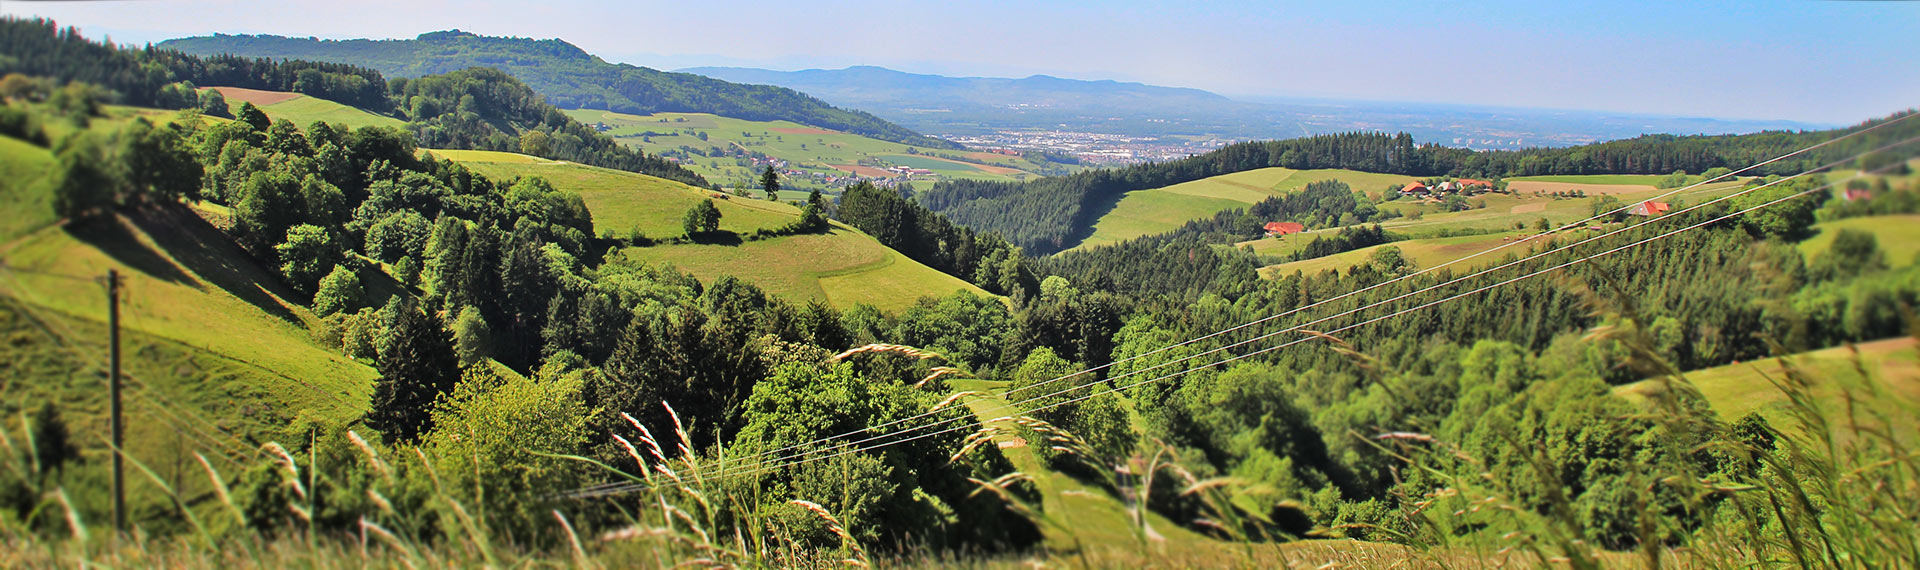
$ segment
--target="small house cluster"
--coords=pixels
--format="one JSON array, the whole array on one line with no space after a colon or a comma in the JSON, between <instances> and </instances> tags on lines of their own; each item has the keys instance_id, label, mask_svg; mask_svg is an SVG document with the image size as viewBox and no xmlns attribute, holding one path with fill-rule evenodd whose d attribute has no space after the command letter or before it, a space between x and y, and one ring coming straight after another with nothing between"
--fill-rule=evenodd
<instances>
[{"instance_id":1,"label":"small house cluster","mask_svg":"<svg viewBox=\"0 0 1920 570\"><path fill-rule=\"evenodd\" d=\"M1410 182L1399 190L1400 196L1411 197L1430 197L1457 193L1471 195L1491 190L1496 186L1490 181L1475 179L1457 179L1444 181L1431 186L1419 181Z\"/></svg>"}]
</instances>

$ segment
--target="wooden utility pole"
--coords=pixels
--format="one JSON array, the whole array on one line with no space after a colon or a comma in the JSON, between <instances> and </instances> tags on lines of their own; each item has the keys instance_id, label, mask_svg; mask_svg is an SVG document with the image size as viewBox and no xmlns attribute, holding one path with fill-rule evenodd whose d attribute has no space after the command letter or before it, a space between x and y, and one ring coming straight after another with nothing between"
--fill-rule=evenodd
<instances>
[{"instance_id":1,"label":"wooden utility pole","mask_svg":"<svg viewBox=\"0 0 1920 570\"><path fill-rule=\"evenodd\" d=\"M119 304L119 290L120 280L117 270L110 270L108 276L110 343L110 392L111 436L114 452L112 460L113 513L115 533L124 533L126 529L126 513L123 462L123 426L121 392L121 370Z\"/></svg>"}]
</instances>

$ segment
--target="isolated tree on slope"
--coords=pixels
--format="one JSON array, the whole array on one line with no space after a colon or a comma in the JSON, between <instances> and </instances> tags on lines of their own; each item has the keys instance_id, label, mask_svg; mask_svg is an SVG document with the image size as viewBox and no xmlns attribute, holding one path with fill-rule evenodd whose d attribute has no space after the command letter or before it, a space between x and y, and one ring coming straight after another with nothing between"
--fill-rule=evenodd
<instances>
[{"instance_id":1,"label":"isolated tree on slope","mask_svg":"<svg viewBox=\"0 0 1920 570\"><path fill-rule=\"evenodd\" d=\"M440 395L452 389L459 378L458 360L453 346L452 335L436 320L409 302L399 307L385 345L379 352L378 368L381 372L366 419L367 424L384 435L388 443L412 442L431 427L430 409Z\"/></svg>"},{"instance_id":2,"label":"isolated tree on slope","mask_svg":"<svg viewBox=\"0 0 1920 570\"><path fill-rule=\"evenodd\" d=\"M774 171L773 167L769 165L762 172L760 182L762 188L766 193L768 201L778 201L778 192L781 188L778 178L778 174Z\"/></svg>"},{"instance_id":3,"label":"isolated tree on slope","mask_svg":"<svg viewBox=\"0 0 1920 570\"><path fill-rule=\"evenodd\" d=\"M683 229L689 237L717 232L721 214L711 199L706 199L690 208L683 219Z\"/></svg>"}]
</instances>

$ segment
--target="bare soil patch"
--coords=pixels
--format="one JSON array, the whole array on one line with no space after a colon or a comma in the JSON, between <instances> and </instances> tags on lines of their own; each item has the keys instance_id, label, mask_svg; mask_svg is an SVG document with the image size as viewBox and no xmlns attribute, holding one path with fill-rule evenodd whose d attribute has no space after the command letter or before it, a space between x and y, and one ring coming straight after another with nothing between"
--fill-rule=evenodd
<instances>
[{"instance_id":1,"label":"bare soil patch","mask_svg":"<svg viewBox=\"0 0 1920 570\"><path fill-rule=\"evenodd\" d=\"M1654 191L1654 187L1645 185L1596 184L1532 181L1508 181L1508 190L1521 193L1540 192L1544 193L1563 192L1570 192L1576 190L1584 191L1588 195L1598 195L1621 194Z\"/></svg>"},{"instance_id":2,"label":"bare soil patch","mask_svg":"<svg viewBox=\"0 0 1920 570\"><path fill-rule=\"evenodd\" d=\"M259 90L234 87L212 87L208 89L220 92L229 103L240 102L252 103L257 106L265 106L290 100L304 96L298 93Z\"/></svg>"}]
</instances>

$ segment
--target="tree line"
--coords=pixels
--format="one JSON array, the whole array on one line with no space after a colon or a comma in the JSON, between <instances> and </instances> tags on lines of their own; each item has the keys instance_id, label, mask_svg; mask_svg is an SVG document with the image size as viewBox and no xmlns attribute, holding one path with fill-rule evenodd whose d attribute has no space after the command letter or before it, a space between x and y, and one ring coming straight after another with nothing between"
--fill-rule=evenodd
<instances>
[{"instance_id":1,"label":"tree line","mask_svg":"<svg viewBox=\"0 0 1920 570\"><path fill-rule=\"evenodd\" d=\"M435 148L470 149L516 152L651 175L703 187L713 186L702 177L674 163L619 144L609 137L571 119L509 74L483 68L456 70L445 75L388 81L377 70L348 64L217 55L201 57L156 47L122 48L90 40L70 28L58 28L51 20L0 18L0 50L10 57L0 59L0 73L46 78L57 84L84 83L105 89L104 101L171 109L200 108L216 116L229 116L226 104L216 91L200 95L195 86L224 86L300 93L407 119L419 145Z\"/></svg>"},{"instance_id":2,"label":"tree line","mask_svg":"<svg viewBox=\"0 0 1920 570\"><path fill-rule=\"evenodd\" d=\"M1283 140L1239 143L1186 159L1098 170L1025 182L942 180L918 197L925 205L963 225L998 234L1032 254L1043 255L1065 250L1092 233L1092 225L1128 192L1162 187L1225 174L1270 167L1297 169L1346 169L1423 177L1442 176L1493 178L1538 175L1612 174L1669 174L1675 171L1702 172L1718 168L1743 168L1825 140L1903 117L1905 112L1844 129L1800 132L1765 132L1741 135L1652 135L1567 148L1542 148L1513 151L1478 151L1416 143L1409 134L1348 133ZM1872 149L1920 131L1914 123L1903 123L1747 172L1750 176L1794 173Z\"/></svg>"},{"instance_id":3,"label":"tree line","mask_svg":"<svg viewBox=\"0 0 1920 570\"><path fill-rule=\"evenodd\" d=\"M641 115L662 112L710 113L756 121L786 120L920 147L956 149L959 145L917 133L862 111L836 108L804 93L776 86L736 84L694 74L665 72L632 65L609 63L563 41L483 36L455 30L427 33L411 40L323 40L262 35L220 35L169 40L159 47L195 54L231 53L304 60L345 62L377 69L393 77L416 77L448 73L472 67L493 67L514 75L545 96L550 103L570 108L601 109Z\"/></svg>"}]
</instances>

